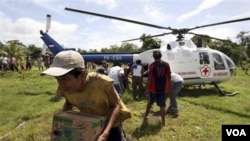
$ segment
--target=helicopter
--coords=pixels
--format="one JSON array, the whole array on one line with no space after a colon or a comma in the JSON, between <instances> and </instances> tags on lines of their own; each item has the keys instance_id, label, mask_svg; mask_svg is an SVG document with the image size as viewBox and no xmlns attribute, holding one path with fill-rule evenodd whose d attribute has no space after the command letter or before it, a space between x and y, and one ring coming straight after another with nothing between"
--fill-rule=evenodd
<instances>
[{"instance_id":1,"label":"helicopter","mask_svg":"<svg viewBox=\"0 0 250 141\"><path fill-rule=\"evenodd\" d=\"M191 40L184 39L184 34L200 35L189 31L194 30L195 29L218 25L244 21L250 20L250 18L245 18L233 20L210 24L200 26L196 26L192 28L188 28L176 29L170 27L166 27L143 22L102 14L69 8L66 7L65 10L86 14L128 22L145 26L153 27L154 28L170 30L171 32L150 36L153 37L162 36L170 34L177 35L177 39L178 40L166 43L162 43L158 49L152 49L139 53L89 53L81 54L86 62L100 62L104 60L109 62L113 62L132 63L139 59L141 60L143 66L147 66L154 61L152 54L154 50L160 50L162 54L162 58L161 59L168 62L171 68L171 72L176 72L184 78L184 85L195 85L212 84L217 90L220 96L233 96L238 94L240 92L236 92L229 94L224 93L220 88L218 84L226 81L233 77L235 72L236 67L233 61L225 54L217 50L212 49L207 47L198 46ZM62 47L51 37L46 33L40 30L41 38L51 51L54 55L61 51L66 50L66 49ZM141 38L134 38L136 39L125 40L125 42L130 41L137 40ZM218 39L219 38L210 37L214 39ZM147 74L143 77L147 78Z\"/></svg>"}]
</instances>

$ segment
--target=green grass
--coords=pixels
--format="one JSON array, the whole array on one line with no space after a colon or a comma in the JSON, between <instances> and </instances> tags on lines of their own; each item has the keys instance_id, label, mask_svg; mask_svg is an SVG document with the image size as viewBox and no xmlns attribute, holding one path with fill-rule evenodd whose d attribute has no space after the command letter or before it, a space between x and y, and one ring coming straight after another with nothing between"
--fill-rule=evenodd
<instances>
[{"instance_id":1,"label":"green grass","mask_svg":"<svg viewBox=\"0 0 250 141\"><path fill-rule=\"evenodd\" d=\"M131 91L124 92L122 98L132 113L132 118L124 121L123 126L127 136L135 141L151 141L155 140L160 141L221 141L221 124L250 124L250 88L250 76L244 75L244 71L238 70L237 75L230 80L219 85L223 91L228 92L240 91L240 94L232 97L219 97L214 87L207 85L205 89L199 90L191 88L182 90L182 95L177 98L180 111L180 115L176 120L166 116L167 127L163 128L160 127L160 118L158 113L159 109L156 105L153 105L149 120L143 120L142 115L146 107L146 99L138 101L133 101ZM41 77L36 67L31 71L24 71L21 73L14 72L0 73L0 140L7 141L18 141L22 140L29 141L46 141L50 140L50 135L52 127L52 118L53 114L61 109L64 99L56 94L56 82L53 77L45 76ZM167 99L167 103L169 104L169 99Z\"/></svg>"}]
</instances>

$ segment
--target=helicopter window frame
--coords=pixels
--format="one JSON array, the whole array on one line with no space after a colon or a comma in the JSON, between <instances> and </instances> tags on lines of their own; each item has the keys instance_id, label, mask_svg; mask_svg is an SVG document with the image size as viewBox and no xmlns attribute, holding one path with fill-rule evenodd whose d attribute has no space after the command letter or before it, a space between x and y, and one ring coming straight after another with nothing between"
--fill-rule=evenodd
<instances>
[{"instance_id":1,"label":"helicopter window frame","mask_svg":"<svg viewBox=\"0 0 250 141\"><path fill-rule=\"evenodd\" d=\"M225 64L221 55L217 53L212 53L212 54L214 65L215 70L225 70L226 68Z\"/></svg>"},{"instance_id":2,"label":"helicopter window frame","mask_svg":"<svg viewBox=\"0 0 250 141\"><path fill-rule=\"evenodd\" d=\"M208 52L199 52L200 64L200 65L209 64L210 64L210 61Z\"/></svg>"},{"instance_id":3,"label":"helicopter window frame","mask_svg":"<svg viewBox=\"0 0 250 141\"><path fill-rule=\"evenodd\" d=\"M166 46L167 50L171 50L172 48L170 44L167 44L167 48Z\"/></svg>"}]
</instances>

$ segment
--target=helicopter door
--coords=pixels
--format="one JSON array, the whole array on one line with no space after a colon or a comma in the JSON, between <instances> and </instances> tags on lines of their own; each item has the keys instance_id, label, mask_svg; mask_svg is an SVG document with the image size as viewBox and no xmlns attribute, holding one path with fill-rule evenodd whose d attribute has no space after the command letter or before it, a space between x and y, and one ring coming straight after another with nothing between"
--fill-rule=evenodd
<instances>
[{"instance_id":1,"label":"helicopter door","mask_svg":"<svg viewBox=\"0 0 250 141\"><path fill-rule=\"evenodd\" d=\"M200 66L200 76L203 78L208 78L212 76L211 73L210 60L208 52L200 52L199 54L199 58L200 62L199 60Z\"/></svg>"}]
</instances>

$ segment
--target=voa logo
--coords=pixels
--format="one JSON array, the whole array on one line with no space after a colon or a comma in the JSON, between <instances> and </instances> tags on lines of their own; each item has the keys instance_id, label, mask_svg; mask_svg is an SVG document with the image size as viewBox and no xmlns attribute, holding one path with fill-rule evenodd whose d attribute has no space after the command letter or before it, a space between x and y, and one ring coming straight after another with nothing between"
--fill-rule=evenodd
<instances>
[{"instance_id":1,"label":"voa logo","mask_svg":"<svg viewBox=\"0 0 250 141\"><path fill-rule=\"evenodd\" d=\"M235 136L246 136L246 133L244 129L226 129L226 132L228 136L232 136L230 135Z\"/></svg>"}]
</instances>

